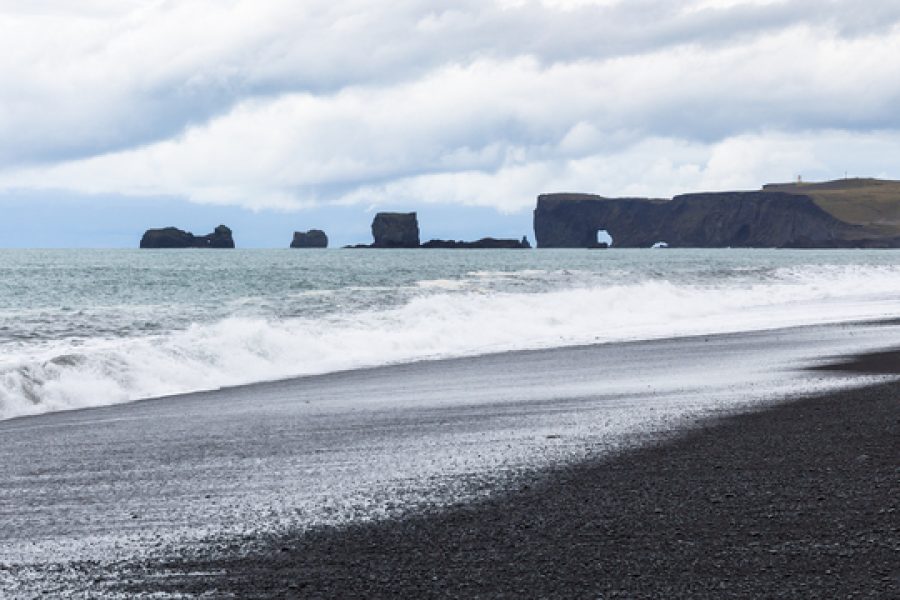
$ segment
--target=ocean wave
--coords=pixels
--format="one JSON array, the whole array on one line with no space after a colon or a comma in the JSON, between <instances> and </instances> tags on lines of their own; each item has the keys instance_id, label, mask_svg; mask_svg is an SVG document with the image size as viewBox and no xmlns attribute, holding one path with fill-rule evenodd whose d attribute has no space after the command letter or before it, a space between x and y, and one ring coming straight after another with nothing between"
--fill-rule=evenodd
<instances>
[{"instance_id":1,"label":"ocean wave","mask_svg":"<svg viewBox=\"0 0 900 600\"><path fill-rule=\"evenodd\" d=\"M662 279L529 293L444 290L444 283L424 286L423 292L392 308L332 312L321 316L283 318L231 317L162 334L6 346L0 369L0 418L106 404L248 383L392 363L523 349L751 330L900 315L900 269L893 267L838 267L774 269L752 282L675 283Z\"/></svg>"}]
</instances>

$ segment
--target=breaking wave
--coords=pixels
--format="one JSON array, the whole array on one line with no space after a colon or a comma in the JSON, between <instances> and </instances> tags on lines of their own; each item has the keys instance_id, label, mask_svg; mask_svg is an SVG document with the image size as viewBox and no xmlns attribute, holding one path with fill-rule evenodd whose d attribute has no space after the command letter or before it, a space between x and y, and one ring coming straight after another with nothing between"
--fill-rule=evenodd
<instances>
[{"instance_id":1,"label":"breaking wave","mask_svg":"<svg viewBox=\"0 0 900 600\"><path fill-rule=\"evenodd\" d=\"M423 282L419 293L395 307L347 311L336 310L316 317L267 318L255 316L231 317L155 335L53 341L7 347L0 363L0 418L121 402L144 398L384 364L523 349L754 330L900 315L900 270L896 267L831 266L774 269L732 282L712 278L690 283L653 278L630 283L576 287L554 291L520 292L471 289L451 279ZM528 271L524 277L540 277L538 272Z\"/></svg>"}]
</instances>

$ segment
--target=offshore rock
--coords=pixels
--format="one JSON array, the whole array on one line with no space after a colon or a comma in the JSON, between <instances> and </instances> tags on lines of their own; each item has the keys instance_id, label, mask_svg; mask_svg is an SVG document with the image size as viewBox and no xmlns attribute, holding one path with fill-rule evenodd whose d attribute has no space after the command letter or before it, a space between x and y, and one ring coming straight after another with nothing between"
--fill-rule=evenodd
<instances>
[{"instance_id":1,"label":"offshore rock","mask_svg":"<svg viewBox=\"0 0 900 600\"><path fill-rule=\"evenodd\" d=\"M418 248L420 243L417 216L415 212L408 213L378 212L373 220L371 228L374 241L371 247L376 248Z\"/></svg>"},{"instance_id":2,"label":"offshore rock","mask_svg":"<svg viewBox=\"0 0 900 600\"><path fill-rule=\"evenodd\" d=\"M189 232L173 227L169 227L158 229L148 229L143 235L140 241L140 248L235 248L231 229L223 225L219 225L213 232L204 236L196 236Z\"/></svg>"},{"instance_id":3,"label":"offshore rock","mask_svg":"<svg viewBox=\"0 0 900 600\"><path fill-rule=\"evenodd\" d=\"M490 237L483 238L472 242L434 239L422 244L422 248L472 249L521 249L532 248L525 235L521 241L513 239L497 239Z\"/></svg>"},{"instance_id":4,"label":"offshore rock","mask_svg":"<svg viewBox=\"0 0 900 600\"><path fill-rule=\"evenodd\" d=\"M291 248L327 248L328 244L328 238L324 231L316 229L312 229L305 232L294 232L292 241L290 245Z\"/></svg>"}]
</instances>

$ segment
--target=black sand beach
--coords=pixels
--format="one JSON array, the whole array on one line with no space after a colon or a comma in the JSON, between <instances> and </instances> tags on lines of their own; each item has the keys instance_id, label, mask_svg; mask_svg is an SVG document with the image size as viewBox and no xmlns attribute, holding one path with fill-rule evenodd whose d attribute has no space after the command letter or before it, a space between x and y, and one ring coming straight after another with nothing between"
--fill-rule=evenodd
<instances>
[{"instance_id":1,"label":"black sand beach","mask_svg":"<svg viewBox=\"0 0 900 600\"><path fill-rule=\"evenodd\" d=\"M12 598L53 597L371 598L406 597L713 598L730 597L896 597L900 583L900 518L898 514L900 382L812 395L811 391L858 374L897 372L898 356L883 353L898 324L881 322L520 352L361 370L0 422L0 596ZM868 348L878 355L841 361L832 358L846 348Z\"/></svg>"},{"instance_id":2,"label":"black sand beach","mask_svg":"<svg viewBox=\"0 0 900 600\"><path fill-rule=\"evenodd\" d=\"M177 573L153 586L146 579L124 590L176 592L245 598L316 597L343 598L440 597L529 598L897 598L900 591L900 383L808 398L750 414L722 419L668 443L555 471L509 494L430 515L284 537L268 541L268 551L243 558L147 565L151 571ZM215 573L209 576L186 576L193 572Z\"/></svg>"}]
</instances>

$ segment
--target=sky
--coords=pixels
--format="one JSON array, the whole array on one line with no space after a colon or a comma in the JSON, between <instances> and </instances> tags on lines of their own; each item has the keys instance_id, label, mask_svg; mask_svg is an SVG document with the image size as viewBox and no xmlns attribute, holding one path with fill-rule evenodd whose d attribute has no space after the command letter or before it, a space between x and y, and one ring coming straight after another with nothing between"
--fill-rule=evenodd
<instances>
[{"instance_id":1,"label":"sky","mask_svg":"<svg viewBox=\"0 0 900 600\"><path fill-rule=\"evenodd\" d=\"M145 228L173 225L204 234L221 222L233 227L238 247L287 247L294 229L324 228L334 244L369 242L371 217L379 210L418 211L423 238L532 237L531 212L539 193L562 191L665 197L686 192L757 188L770 181L837 179L846 175L900 179L900 8L897 0L466 0L447 2L408 0L81 0L0 0L0 247L134 247Z\"/></svg>"}]
</instances>

